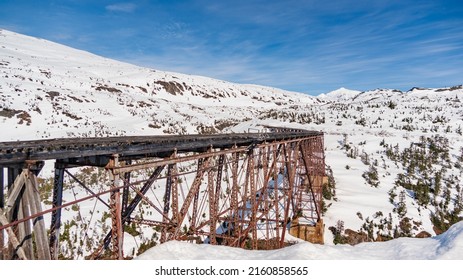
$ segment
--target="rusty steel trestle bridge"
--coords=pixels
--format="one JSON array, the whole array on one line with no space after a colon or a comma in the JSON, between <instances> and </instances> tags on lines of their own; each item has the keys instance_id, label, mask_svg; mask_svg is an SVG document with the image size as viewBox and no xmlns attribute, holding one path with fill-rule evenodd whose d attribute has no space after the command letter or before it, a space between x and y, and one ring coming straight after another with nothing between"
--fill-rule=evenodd
<instances>
[{"instance_id":1,"label":"rusty steel trestle bridge","mask_svg":"<svg viewBox=\"0 0 463 280\"><path fill-rule=\"evenodd\" d=\"M57 139L30 141L0 142L0 259L58 259L62 209L89 199L98 199L109 209L112 227L100 242L100 246L88 258L97 259L105 255L115 259L124 259L123 234L125 226L136 223L154 227L159 233L159 243L171 240L189 240L252 249L272 249L285 247L285 237L288 233L313 242L323 243L323 225L321 215L322 188L325 178L325 168L323 138L323 132L277 128L270 128L270 132L258 133L207 135L152 136ZM110 175L105 191L94 192L77 179L69 170L77 167L104 167ZM54 160L53 200L50 209L43 209L39 191L38 175L47 160ZM63 203L63 184L65 175L77 181L88 190L89 196ZM148 218L134 214L141 203L150 206L156 215ZM149 196L148 191L156 183L162 183L162 199L156 201ZM51 213L51 226L47 228L43 216ZM144 172L148 175L144 180L135 177L136 172ZM109 195L109 201L101 199L102 195Z\"/></svg>"}]
</instances>

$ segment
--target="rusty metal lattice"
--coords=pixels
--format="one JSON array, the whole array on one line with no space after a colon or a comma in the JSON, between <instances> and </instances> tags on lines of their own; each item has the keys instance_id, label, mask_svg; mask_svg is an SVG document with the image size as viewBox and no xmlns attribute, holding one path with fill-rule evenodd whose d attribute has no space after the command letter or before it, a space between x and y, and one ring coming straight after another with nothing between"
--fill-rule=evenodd
<instances>
[{"instance_id":1,"label":"rusty metal lattice","mask_svg":"<svg viewBox=\"0 0 463 280\"><path fill-rule=\"evenodd\" d=\"M58 258L59 245L60 215L62 208L84 200L109 194L109 206L112 228L101 242L100 248L93 253L91 258L98 258L107 248L114 259L123 259L123 227L135 223L153 226L159 233L159 243L171 240L193 240L199 242L252 249L271 249L283 247L290 228L296 224L311 226L320 225L321 217L322 188L325 172L323 133L280 130L263 136L252 134L252 142L241 134L238 141L229 137L220 139L220 145L214 145L214 141L202 139L203 145L194 144L194 148L178 149L173 144L172 149L157 151L147 151L145 144L139 153L128 154L121 149L117 154L112 147L108 153L92 156L87 152L86 158L66 157L58 158L55 167L55 178L52 209L44 210L31 208L31 213L19 210L19 215L7 217L2 209L2 222L0 226L0 245L4 242L3 231L7 229L26 228L24 233L17 232L8 239L10 247L15 246L3 258L26 258L35 256L34 252L22 253L30 249L22 245L13 244L15 237L20 244L31 230L26 227L30 220L52 212L49 241L44 236L44 227L34 228L34 232L42 232L36 240L49 253L38 258ZM62 203L63 178L68 169L77 166L104 166L110 175L109 189L66 204ZM37 196L33 194L22 196L23 189L34 191L37 176L27 168L21 173L8 167L10 187L14 194L14 204L31 205L30 198L37 206ZM138 215L140 204L152 210L150 216ZM147 179L140 179L134 174L147 173ZM4 204L3 184L2 178L2 195L0 203ZM9 214L11 207L7 202L5 209ZM3 166L0 174L3 178Z\"/></svg>"}]
</instances>

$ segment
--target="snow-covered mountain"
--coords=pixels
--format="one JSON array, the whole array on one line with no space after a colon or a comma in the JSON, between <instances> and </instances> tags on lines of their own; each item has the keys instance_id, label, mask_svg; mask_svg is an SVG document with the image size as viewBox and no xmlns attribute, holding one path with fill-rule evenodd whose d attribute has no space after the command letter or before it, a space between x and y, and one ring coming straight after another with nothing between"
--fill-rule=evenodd
<instances>
[{"instance_id":1,"label":"snow-covered mountain","mask_svg":"<svg viewBox=\"0 0 463 280\"><path fill-rule=\"evenodd\" d=\"M326 162L336 188L324 192L326 211L324 215L326 243L356 243L366 241L381 241L404 236L435 236L462 219L463 201L462 187L463 163L463 86L435 89L414 88L406 92L390 89L377 89L363 92L341 89L317 97L256 85L243 85L207 78L144 68L104 58L47 41L0 29L0 141L80 136L139 135L238 132L260 129L266 124L296 127L325 131Z\"/></svg>"},{"instance_id":2,"label":"snow-covered mountain","mask_svg":"<svg viewBox=\"0 0 463 280\"><path fill-rule=\"evenodd\" d=\"M320 94L318 97L323 100L334 101L332 100L341 101L345 101L350 100L354 98L360 93L360 91L347 89L343 87L325 94Z\"/></svg>"}]
</instances>

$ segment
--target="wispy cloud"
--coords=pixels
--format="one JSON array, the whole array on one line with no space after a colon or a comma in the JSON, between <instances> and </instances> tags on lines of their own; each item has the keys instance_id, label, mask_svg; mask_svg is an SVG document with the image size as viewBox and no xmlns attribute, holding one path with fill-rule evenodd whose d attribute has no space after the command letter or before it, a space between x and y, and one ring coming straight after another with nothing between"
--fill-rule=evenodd
<instances>
[{"instance_id":1,"label":"wispy cloud","mask_svg":"<svg viewBox=\"0 0 463 280\"><path fill-rule=\"evenodd\" d=\"M109 5L105 6L106 10L113 12L123 12L130 13L134 11L137 7L137 5L133 3L118 3Z\"/></svg>"},{"instance_id":2,"label":"wispy cloud","mask_svg":"<svg viewBox=\"0 0 463 280\"><path fill-rule=\"evenodd\" d=\"M206 76L242 83L260 84L316 94L333 90L342 86L360 90L382 87L406 90L414 86L439 86L439 82L447 77L447 84L461 84L461 79L456 70L463 67L461 56L463 48L463 35L459 28L462 19L436 18L434 4L425 3L421 5L392 1L378 4L367 1L352 5L352 1L336 1L328 5L316 0L304 2L288 0L284 3L263 1L240 2L229 5L217 2L207 4L199 0L204 6L205 19L200 26L189 21L190 35L176 41L168 41L175 46L162 47L162 52L156 54L145 49L142 59L131 57L124 60L166 70Z\"/></svg>"}]
</instances>

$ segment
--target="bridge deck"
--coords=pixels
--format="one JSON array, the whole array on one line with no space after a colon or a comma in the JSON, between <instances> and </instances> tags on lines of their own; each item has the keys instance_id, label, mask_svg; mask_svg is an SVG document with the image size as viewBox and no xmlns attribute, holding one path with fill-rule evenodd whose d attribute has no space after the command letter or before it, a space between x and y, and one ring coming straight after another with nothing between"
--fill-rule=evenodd
<instances>
[{"instance_id":1,"label":"bridge deck","mask_svg":"<svg viewBox=\"0 0 463 280\"><path fill-rule=\"evenodd\" d=\"M36 160L40 161L44 160L78 158L96 156L102 157L109 156L113 154L119 154L121 158L132 159L149 156L165 156L172 153L175 149L179 152L200 152L205 151L212 146L214 148L229 148L235 146L247 146L267 142L287 140L304 137L318 136L322 136L324 132L314 131L299 131L293 132L252 133L232 134L204 135L136 136L113 137L97 138L71 138L25 141L0 142L0 166L6 166L23 163L27 160Z\"/></svg>"}]
</instances>

